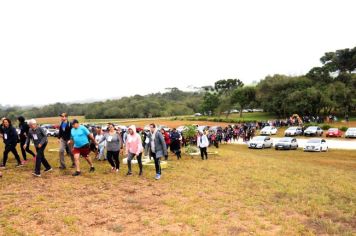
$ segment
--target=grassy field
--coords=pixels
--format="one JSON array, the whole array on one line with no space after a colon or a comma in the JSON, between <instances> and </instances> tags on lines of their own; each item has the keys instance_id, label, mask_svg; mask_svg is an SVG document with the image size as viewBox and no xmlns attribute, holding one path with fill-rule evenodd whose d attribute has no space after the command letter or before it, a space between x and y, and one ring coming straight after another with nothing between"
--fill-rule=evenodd
<instances>
[{"instance_id":1,"label":"grassy field","mask_svg":"<svg viewBox=\"0 0 356 236\"><path fill-rule=\"evenodd\" d=\"M0 235L140 235L356 235L356 152L336 150L332 150L327 153L304 153L299 151L248 150L246 146L224 145L218 151L219 155L210 157L207 162L186 155L179 161L170 156L168 168L163 170L163 178L159 181L154 181L154 168L145 168L143 177L137 176L137 167L134 165L134 176L126 177L126 165L121 167L120 173L111 173L108 163L95 161L97 172L90 174L86 163L82 162L83 176L74 178L70 175L73 170L60 171L56 169L51 173L43 174L41 178L31 177L32 163L22 169L14 169L15 159L11 156L3 177L0 181ZM47 156L54 168L58 166L58 152L46 152ZM50 139L49 149L58 147L55 139Z\"/></svg>"}]
</instances>

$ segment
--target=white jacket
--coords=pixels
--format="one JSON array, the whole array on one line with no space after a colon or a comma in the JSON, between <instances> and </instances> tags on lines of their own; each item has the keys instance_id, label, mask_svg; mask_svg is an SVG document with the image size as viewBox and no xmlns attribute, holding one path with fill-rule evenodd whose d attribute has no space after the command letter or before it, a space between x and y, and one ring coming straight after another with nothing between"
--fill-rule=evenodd
<instances>
[{"instance_id":1,"label":"white jacket","mask_svg":"<svg viewBox=\"0 0 356 236\"><path fill-rule=\"evenodd\" d=\"M209 146L209 141L206 135L201 135L203 136L198 135L197 140L197 146L200 148L204 148Z\"/></svg>"}]
</instances>

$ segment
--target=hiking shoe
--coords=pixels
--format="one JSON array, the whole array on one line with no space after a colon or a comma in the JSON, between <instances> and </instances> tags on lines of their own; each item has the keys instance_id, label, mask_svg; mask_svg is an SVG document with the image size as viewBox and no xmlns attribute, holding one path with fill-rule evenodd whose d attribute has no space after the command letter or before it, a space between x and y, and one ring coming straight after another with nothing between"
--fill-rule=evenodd
<instances>
[{"instance_id":1,"label":"hiking shoe","mask_svg":"<svg viewBox=\"0 0 356 236\"><path fill-rule=\"evenodd\" d=\"M139 173L139 176L142 176L143 174L143 172L141 170Z\"/></svg>"},{"instance_id":2,"label":"hiking shoe","mask_svg":"<svg viewBox=\"0 0 356 236\"><path fill-rule=\"evenodd\" d=\"M27 164L27 160L24 160L20 163L23 165Z\"/></svg>"},{"instance_id":3,"label":"hiking shoe","mask_svg":"<svg viewBox=\"0 0 356 236\"><path fill-rule=\"evenodd\" d=\"M77 176L81 175L81 172L80 171L76 171L71 175L73 176Z\"/></svg>"},{"instance_id":4,"label":"hiking shoe","mask_svg":"<svg viewBox=\"0 0 356 236\"><path fill-rule=\"evenodd\" d=\"M95 170L95 168L94 167L90 167L89 173L90 172L94 172Z\"/></svg>"},{"instance_id":5,"label":"hiking shoe","mask_svg":"<svg viewBox=\"0 0 356 236\"><path fill-rule=\"evenodd\" d=\"M65 167L62 166L58 167L60 170L65 170L67 168Z\"/></svg>"},{"instance_id":6,"label":"hiking shoe","mask_svg":"<svg viewBox=\"0 0 356 236\"><path fill-rule=\"evenodd\" d=\"M132 172L129 172L125 175L129 176L132 175Z\"/></svg>"},{"instance_id":7,"label":"hiking shoe","mask_svg":"<svg viewBox=\"0 0 356 236\"><path fill-rule=\"evenodd\" d=\"M15 166L16 168L25 166L21 163L19 164L18 164Z\"/></svg>"},{"instance_id":8,"label":"hiking shoe","mask_svg":"<svg viewBox=\"0 0 356 236\"><path fill-rule=\"evenodd\" d=\"M116 172L119 172L119 169L116 169Z\"/></svg>"},{"instance_id":9,"label":"hiking shoe","mask_svg":"<svg viewBox=\"0 0 356 236\"><path fill-rule=\"evenodd\" d=\"M46 169L43 171L47 173L48 172L50 172L54 170L51 168L47 169Z\"/></svg>"},{"instance_id":10,"label":"hiking shoe","mask_svg":"<svg viewBox=\"0 0 356 236\"><path fill-rule=\"evenodd\" d=\"M156 174L155 179L158 180L162 177L161 176L160 174Z\"/></svg>"},{"instance_id":11,"label":"hiking shoe","mask_svg":"<svg viewBox=\"0 0 356 236\"><path fill-rule=\"evenodd\" d=\"M37 177L41 177L41 175L40 174L32 173L33 176Z\"/></svg>"},{"instance_id":12,"label":"hiking shoe","mask_svg":"<svg viewBox=\"0 0 356 236\"><path fill-rule=\"evenodd\" d=\"M2 170L6 169L6 167L2 165L1 164L0 169L2 169Z\"/></svg>"}]
</instances>

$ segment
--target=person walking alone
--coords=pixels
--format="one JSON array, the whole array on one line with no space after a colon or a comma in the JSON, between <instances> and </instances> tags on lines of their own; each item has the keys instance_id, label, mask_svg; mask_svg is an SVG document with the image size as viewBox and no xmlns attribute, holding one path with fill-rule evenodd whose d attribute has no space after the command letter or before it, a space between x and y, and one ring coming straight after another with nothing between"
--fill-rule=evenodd
<instances>
[{"instance_id":1,"label":"person walking alone","mask_svg":"<svg viewBox=\"0 0 356 236\"><path fill-rule=\"evenodd\" d=\"M204 133L203 131L199 131L199 134L197 138L197 146L199 147L201 155L202 160L204 160L204 156L206 161L208 159L207 148L209 146L209 142L207 137Z\"/></svg>"}]
</instances>

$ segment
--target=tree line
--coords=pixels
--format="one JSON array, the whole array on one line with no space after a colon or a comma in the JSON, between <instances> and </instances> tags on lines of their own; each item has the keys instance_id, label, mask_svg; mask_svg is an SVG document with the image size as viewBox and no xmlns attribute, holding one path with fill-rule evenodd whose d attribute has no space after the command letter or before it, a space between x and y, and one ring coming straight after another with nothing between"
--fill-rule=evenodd
<instances>
[{"instance_id":1,"label":"tree line","mask_svg":"<svg viewBox=\"0 0 356 236\"><path fill-rule=\"evenodd\" d=\"M139 95L106 101L80 104L71 104L57 103L40 107L0 107L0 116L14 119L20 115L27 117L47 117L56 116L64 111L71 115L82 116L91 119L122 118L142 118L189 115L199 112L204 114L217 116L224 115L228 117L233 109L240 110L240 117L245 108L261 108L265 111L273 113L279 117L286 117L292 114L307 115L325 115L333 113L347 115L356 111L356 47L349 49L344 49L325 53L320 59L322 66L312 68L306 75L297 76L279 75L267 76L255 85L246 85L239 79L230 79L218 80L212 85L200 87L193 92L182 91L177 88L167 88L167 92L151 94L143 96Z\"/></svg>"},{"instance_id":2,"label":"tree line","mask_svg":"<svg viewBox=\"0 0 356 236\"><path fill-rule=\"evenodd\" d=\"M306 115L326 115L333 114L348 115L356 111L356 47L349 49L343 49L332 52L325 53L320 59L322 66L312 68L307 74L300 76L275 75L266 77L254 86L246 86L238 79L219 80L212 86L207 86L203 87L206 92L203 98L202 109L204 113L218 115L223 113L227 116L229 116L231 109L239 109L242 117L242 110L246 108L261 108L274 114L279 117L286 117L293 114Z\"/></svg>"}]
</instances>

